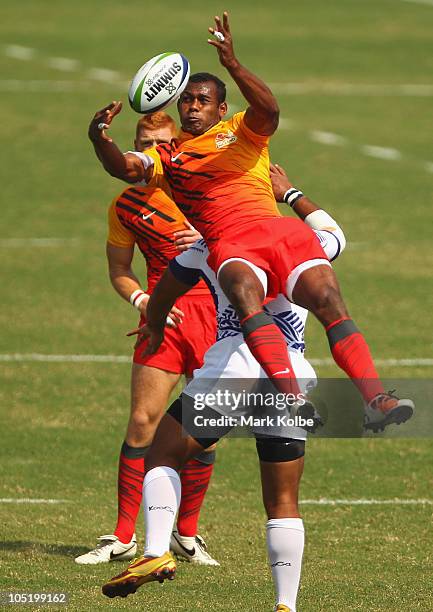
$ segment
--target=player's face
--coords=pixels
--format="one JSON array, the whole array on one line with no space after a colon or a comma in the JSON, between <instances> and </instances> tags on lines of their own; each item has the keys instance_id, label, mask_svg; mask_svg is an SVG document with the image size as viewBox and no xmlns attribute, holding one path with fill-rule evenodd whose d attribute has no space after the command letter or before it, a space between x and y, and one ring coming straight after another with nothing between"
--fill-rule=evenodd
<instances>
[{"instance_id":1,"label":"player's face","mask_svg":"<svg viewBox=\"0 0 433 612\"><path fill-rule=\"evenodd\" d=\"M169 126L164 126L164 127L153 129L142 128L138 130L134 144L136 151L143 151L162 143L167 143L176 137L176 132Z\"/></svg>"},{"instance_id":2,"label":"player's face","mask_svg":"<svg viewBox=\"0 0 433 612\"><path fill-rule=\"evenodd\" d=\"M213 81L200 83L189 83L180 97L178 103L178 108L182 129L187 132L196 136L204 133L220 121L227 111L227 106L226 102L220 103L218 99L216 84Z\"/></svg>"}]
</instances>

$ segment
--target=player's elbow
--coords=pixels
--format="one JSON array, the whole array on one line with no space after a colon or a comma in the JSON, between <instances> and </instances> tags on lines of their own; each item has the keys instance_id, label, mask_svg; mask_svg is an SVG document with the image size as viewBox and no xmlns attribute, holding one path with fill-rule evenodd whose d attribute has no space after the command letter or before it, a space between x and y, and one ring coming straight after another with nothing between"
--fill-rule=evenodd
<instances>
[{"instance_id":1,"label":"player's elbow","mask_svg":"<svg viewBox=\"0 0 433 612\"><path fill-rule=\"evenodd\" d=\"M337 227L334 233L339 243L339 251L340 255L345 249L347 243L345 235L343 231L340 226L337 226Z\"/></svg>"},{"instance_id":2,"label":"player's elbow","mask_svg":"<svg viewBox=\"0 0 433 612\"><path fill-rule=\"evenodd\" d=\"M280 110L276 100L274 98L268 109L269 124L272 131L271 133L274 133L277 129L279 124Z\"/></svg>"}]
</instances>

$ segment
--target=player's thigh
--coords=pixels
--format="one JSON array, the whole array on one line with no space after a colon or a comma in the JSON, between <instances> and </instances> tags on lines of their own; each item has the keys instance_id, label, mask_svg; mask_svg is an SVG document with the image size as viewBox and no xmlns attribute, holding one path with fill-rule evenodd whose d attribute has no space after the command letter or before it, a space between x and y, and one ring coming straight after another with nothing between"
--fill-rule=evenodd
<instances>
[{"instance_id":1,"label":"player's thigh","mask_svg":"<svg viewBox=\"0 0 433 612\"><path fill-rule=\"evenodd\" d=\"M222 289L239 316L246 316L261 309L267 286L266 275L262 270L250 262L237 258L233 258L223 262L218 271L218 280Z\"/></svg>"},{"instance_id":2,"label":"player's thigh","mask_svg":"<svg viewBox=\"0 0 433 612\"><path fill-rule=\"evenodd\" d=\"M131 375L131 406L130 421L128 429L132 428L139 429L146 429L149 436L152 436L157 426L167 407L171 393L178 383L180 379L180 374L170 372L156 368L133 363Z\"/></svg>"},{"instance_id":3,"label":"player's thigh","mask_svg":"<svg viewBox=\"0 0 433 612\"><path fill-rule=\"evenodd\" d=\"M331 267L327 265L318 265L303 271L298 278L289 297L294 303L307 309L314 313L324 325L331 323L337 318L347 316L347 311L342 298L338 282L335 273Z\"/></svg>"}]
</instances>

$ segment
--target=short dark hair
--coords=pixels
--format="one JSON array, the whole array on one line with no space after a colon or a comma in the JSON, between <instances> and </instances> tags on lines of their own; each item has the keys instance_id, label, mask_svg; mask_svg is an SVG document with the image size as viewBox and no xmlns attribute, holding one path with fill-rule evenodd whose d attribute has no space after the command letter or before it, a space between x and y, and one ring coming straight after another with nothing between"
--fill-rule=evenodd
<instances>
[{"instance_id":1,"label":"short dark hair","mask_svg":"<svg viewBox=\"0 0 433 612\"><path fill-rule=\"evenodd\" d=\"M212 82L216 85L218 100L219 105L220 104L226 101L226 86L224 82L216 76L210 73L204 72L200 72L194 74L189 77L189 82L195 83Z\"/></svg>"}]
</instances>

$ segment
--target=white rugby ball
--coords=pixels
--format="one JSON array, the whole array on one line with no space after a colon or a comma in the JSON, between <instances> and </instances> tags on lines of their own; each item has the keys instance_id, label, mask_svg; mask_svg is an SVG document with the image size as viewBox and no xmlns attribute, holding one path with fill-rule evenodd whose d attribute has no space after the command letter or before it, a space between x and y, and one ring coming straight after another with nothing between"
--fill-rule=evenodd
<instances>
[{"instance_id":1,"label":"white rugby ball","mask_svg":"<svg viewBox=\"0 0 433 612\"><path fill-rule=\"evenodd\" d=\"M174 52L166 52L158 55L146 62L137 72L130 85L128 95L131 107L138 113L149 114L161 110L174 102L178 98L185 88L189 78L190 70L189 62L182 54Z\"/></svg>"}]
</instances>

